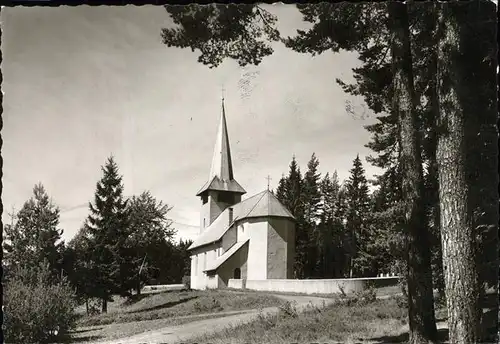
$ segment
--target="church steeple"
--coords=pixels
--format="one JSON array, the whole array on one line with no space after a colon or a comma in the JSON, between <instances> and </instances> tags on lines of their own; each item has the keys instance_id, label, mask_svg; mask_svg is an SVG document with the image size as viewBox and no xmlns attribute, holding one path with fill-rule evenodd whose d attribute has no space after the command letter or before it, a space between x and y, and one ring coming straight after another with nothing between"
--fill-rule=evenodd
<instances>
[{"instance_id":1,"label":"church steeple","mask_svg":"<svg viewBox=\"0 0 500 344\"><path fill-rule=\"evenodd\" d=\"M233 170L230 149L225 112L224 102L224 98L222 96L222 111L220 119L219 124L213 155L210 173L209 180L211 180L215 177L225 181L229 181L233 179Z\"/></svg>"},{"instance_id":2,"label":"church steeple","mask_svg":"<svg viewBox=\"0 0 500 344\"><path fill-rule=\"evenodd\" d=\"M222 97L221 112L216 139L208 182L203 186L197 194L197 196L201 196L207 191L211 190L224 191L239 194L241 195L247 192L238 184L234 178L230 147L226 119L224 99Z\"/></svg>"},{"instance_id":3,"label":"church steeple","mask_svg":"<svg viewBox=\"0 0 500 344\"><path fill-rule=\"evenodd\" d=\"M201 197L202 203L200 228L201 232L207 227L211 225L216 218L227 208L241 201L241 196L247 192L238 184L234 178L228 133L225 113L224 98L222 98L222 104L221 115L213 155L209 178L205 184L196 195Z\"/></svg>"}]
</instances>

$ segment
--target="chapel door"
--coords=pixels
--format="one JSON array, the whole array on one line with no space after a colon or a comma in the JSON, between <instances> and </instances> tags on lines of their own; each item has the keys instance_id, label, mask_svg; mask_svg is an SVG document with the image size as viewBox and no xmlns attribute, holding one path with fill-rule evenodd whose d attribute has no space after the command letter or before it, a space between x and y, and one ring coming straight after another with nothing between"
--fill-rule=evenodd
<instances>
[{"instance_id":1,"label":"chapel door","mask_svg":"<svg viewBox=\"0 0 500 344\"><path fill-rule=\"evenodd\" d=\"M238 268L237 267L234 271L234 279L241 279L241 270Z\"/></svg>"}]
</instances>

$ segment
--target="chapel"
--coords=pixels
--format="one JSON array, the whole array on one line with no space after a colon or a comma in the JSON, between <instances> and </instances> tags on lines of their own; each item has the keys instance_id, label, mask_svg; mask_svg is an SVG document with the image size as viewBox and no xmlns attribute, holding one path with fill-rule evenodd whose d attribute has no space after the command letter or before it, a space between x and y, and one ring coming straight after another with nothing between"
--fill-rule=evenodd
<instances>
[{"instance_id":1,"label":"chapel","mask_svg":"<svg viewBox=\"0 0 500 344\"><path fill-rule=\"evenodd\" d=\"M200 233L189 248L191 255L191 289L210 289L227 287L230 279L252 280L285 279L293 278L293 264L295 252L295 219L288 209L267 189L253 196L243 199L246 192L234 177L232 160L225 114L224 99L222 99L222 108L209 177L207 181L196 194L201 200L200 223Z\"/></svg>"}]
</instances>

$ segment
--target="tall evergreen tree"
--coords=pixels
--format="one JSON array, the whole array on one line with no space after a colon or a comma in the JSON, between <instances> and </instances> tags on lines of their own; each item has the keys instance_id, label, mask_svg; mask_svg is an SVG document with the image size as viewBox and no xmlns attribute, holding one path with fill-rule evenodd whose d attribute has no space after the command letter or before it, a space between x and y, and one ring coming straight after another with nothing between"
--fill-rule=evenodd
<instances>
[{"instance_id":1,"label":"tall evergreen tree","mask_svg":"<svg viewBox=\"0 0 500 344\"><path fill-rule=\"evenodd\" d=\"M64 242L60 240L63 230L58 228L59 224L59 208L53 204L42 184L40 183L33 187L33 196L27 201L24 204L20 211L16 214L13 223L4 226L5 234L4 250L5 254L4 260L9 270L22 267L30 267L37 268L42 261L47 260L50 269L54 275L60 275L62 259L62 251L64 247Z\"/></svg>"},{"instance_id":2,"label":"tall evergreen tree","mask_svg":"<svg viewBox=\"0 0 500 344\"><path fill-rule=\"evenodd\" d=\"M320 231L318 227L320 211L321 195L319 187L321 175L318 171L319 161L314 153L313 153L307 165L307 169L302 182L302 201L304 205L304 230L307 236L305 264L305 277L317 277L319 266L320 253L319 246L323 239Z\"/></svg>"},{"instance_id":3,"label":"tall evergreen tree","mask_svg":"<svg viewBox=\"0 0 500 344\"><path fill-rule=\"evenodd\" d=\"M122 178L118 173L118 167L113 157L110 157L102 168L103 176L97 184L94 200L94 204L89 203L90 213L86 222L86 233L90 241L89 268L94 277L93 296L102 300L102 312L107 312L107 304L113 294L128 295L133 285L134 275L130 268L130 254L127 248L127 239L129 235L129 221L126 201L123 196L123 189Z\"/></svg>"},{"instance_id":4,"label":"tall evergreen tree","mask_svg":"<svg viewBox=\"0 0 500 344\"><path fill-rule=\"evenodd\" d=\"M346 193L347 210L346 219L346 228L348 235L348 253L349 277L361 277L370 271L368 252L366 248L367 242L372 239L369 236L367 219L370 208L369 190L364 170L358 154L353 162L353 167L350 172L351 174L346 185L347 192Z\"/></svg>"},{"instance_id":5,"label":"tall evergreen tree","mask_svg":"<svg viewBox=\"0 0 500 344\"><path fill-rule=\"evenodd\" d=\"M321 239L318 243L320 250L319 269L321 278L332 278L342 276L339 272L342 268L344 261L343 257L345 253L343 245L345 231L342 220L342 210L340 206L340 185L338 179L336 170L331 177L328 172L322 180L320 185L321 197L321 211L319 228Z\"/></svg>"},{"instance_id":6,"label":"tall evergreen tree","mask_svg":"<svg viewBox=\"0 0 500 344\"><path fill-rule=\"evenodd\" d=\"M308 241L307 229L305 225L304 214L303 187L303 178L294 155L290 163L288 176L282 178L278 186L277 193L277 197L283 205L287 207L294 216L296 220L295 243L295 251L294 272L295 278L303 278L305 275Z\"/></svg>"}]
</instances>

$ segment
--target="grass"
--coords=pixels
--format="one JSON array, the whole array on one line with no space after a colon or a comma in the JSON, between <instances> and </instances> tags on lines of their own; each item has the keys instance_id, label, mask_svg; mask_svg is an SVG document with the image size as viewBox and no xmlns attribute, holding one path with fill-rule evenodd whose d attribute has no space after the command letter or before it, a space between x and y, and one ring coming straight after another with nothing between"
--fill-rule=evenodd
<instances>
[{"instance_id":1,"label":"grass","mask_svg":"<svg viewBox=\"0 0 500 344\"><path fill-rule=\"evenodd\" d=\"M108 304L108 313L91 316L82 315L78 322L78 326L92 326L105 325L115 323L124 323L172 318L177 318L185 316L218 313L228 311L236 311L266 307L279 306L283 302L278 298L273 296L250 293L233 293L228 291L218 290L209 290L207 291L186 291L176 292L176 291L142 295L140 299L136 300L130 300L123 298L115 297L114 301ZM84 306L79 309L80 314L84 313Z\"/></svg>"},{"instance_id":2,"label":"grass","mask_svg":"<svg viewBox=\"0 0 500 344\"><path fill-rule=\"evenodd\" d=\"M309 305L304 313L299 313L293 305L278 296L270 295L266 292L242 290L208 290L204 291L175 291L146 294L130 299L115 297L113 302L108 303L108 313L91 316L86 316L84 306L77 311L82 315L78 322L78 330L72 333L71 338L72 343L121 338L170 326L180 325L190 322L239 314L251 309L262 309L270 307L279 307L280 311L277 315L270 313L261 313L255 322L227 329L220 333L197 339L193 342L209 342L215 344L259 342L270 343L311 342L319 340L339 340L344 341L348 338L357 338L369 335L382 337L390 332L405 326L407 311L393 298L367 303L358 301L367 298L362 294L353 296L347 299L334 295L306 295L327 297L347 301L354 301L321 308ZM298 293L278 293L290 297L285 299L292 299L294 295L305 295ZM383 294L390 294L391 290L384 290Z\"/></svg>"},{"instance_id":3,"label":"grass","mask_svg":"<svg viewBox=\"0 0 500 344\"><path fill-rule=\"evenodd\" d=\"M375 343L391 342L404 335L407 330L407 309L401 306L401 302L396 296L386 299L373 301L368 303L362 302L338 303L324 307L308 306L304 312L300 313L295 310L293 305L288 304L280 309L277 314L260 314L256 321L238 326L231 326L221 332L196 338L192 342L219 344L233 343L237 344L252 343L274 343L278 344L301 343L325 343L340 342L344 343L364 341Z\"/></svg>"}]
</instances>

